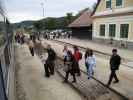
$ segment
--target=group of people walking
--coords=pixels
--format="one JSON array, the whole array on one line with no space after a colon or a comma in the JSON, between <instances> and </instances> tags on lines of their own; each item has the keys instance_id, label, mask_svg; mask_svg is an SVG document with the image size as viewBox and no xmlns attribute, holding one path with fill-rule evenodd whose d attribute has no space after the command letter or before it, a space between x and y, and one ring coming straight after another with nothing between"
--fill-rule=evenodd
<instances>
[{"instance_id":1,"label":"group of people walking","mask_svg":"<svg viewBox=\"0 0 133 100\"><path fill-rule=\"evenodd\" d=\"M63 55L64 59L64 70L66 73L65 79L64 82L67 82L68 80L69 75L70 73L73 77L73 81L71 82L76 82L76 75L78 76L82 75L81 74L79 66L79 62L82 58L82 55L81 50L80 52L77 46L74 46L73 49L74 52L72 53L71 49L70 51L67 46L64 46L64 51L63 49L64 57ZM107 86L110 86L111 83L114 77L115 80L114 83L118 83L119 81L119 80L116 74L116 71L119 70L119 67L121 63L121 58L117 53L117 49L113 49L112 51L112 55L110 59L110 67L111 73L109 77L109 82L108 80ZM96 57L93 52L93 50L89 49L87 49L84 56L86 69L87 70L88 78L89 79L93 77L94 73L94 69L96 66Z\"/></svg>"},{"instance_id":2,"label":"group of people walking","mask_svg":"<svg viewBox=\"0 0 133 100\"><path fill-rule=\"evenodd\" d=\"M66 73L65 79L64 82L67 82L68 80L69 75L70 73L73 77L73 81L71 82L76 82L76 78L75 76L77 73L77 76L80 76L81 74L79 66L79 62L82 58L82 54L79 50L77 46L75 46L73 47L74 51L74 53L71 53L73 52L66 47L68 46L65 46L63 51L64 55L63 54L64 62L64 70Z\"/></svg>"},{"instance_id":3,"label":"group of people walking","mask_svg":"<svg viewBox=\"0 0 133 100\"><path fill-rule=\"evenodd\" d=\"M68 77L69 73L73 76L73 82L76 82L75 74L77 74L77 76L80 76L81 74L79 66L79 62L82 58L82 55L81 50L80 52L77 46L74 46L73 49L74 53L72 55L72 51L67 48L67 46L65 46L63 51L64 53L64 71L66 72L66 76L64 82L67 82L68 81ZM87 49L86 53L85 54L85 64L87 71L88 75L88 79L89 79L93 76L94 72L94 70L93 70L96 65L96 59L94 53L93 55L93 50Z\"/></svg>"},{"instance_id":4,"label":"group of people walking","mask_svg":"<svg viewBox=\"0 0 133 100\"><path fill-rule=\"evenodd\" d=\"M64 82L68 82L69 75L72 75L73 77L73 81L72 81L73 83L77 82L76 80L76 76L81 76L81 70L80 72L79 61L84 58L82 57L83 55L81 51L79 50L77 46L73 46L73 50L68 49L68 47L66 46L64 46L63 53L64 65L64 69L62 70L64 70L66 74L65 77ZM112 51L112 55L110 59L110 68L111 72L108 83L107 82L107 86L110 86L111 83L114 77L115 80L114 83L118 83L119 81L119 80L116 74L116 71L119 70L119 67L121 63L121 58L117 53L117 49L113 49ZM45 74L46 77L50 77L50 75L54 75L55 69L56 52L52 49L50 45L48 45L46 50L47 50L48 57L47 58L44 62ZM87 49L84 56L85 62L85 66L87 71L88 77L88 79L92 78L94 74L94 69L96 66L96 56L94 54L93 50L89 49ZM34 43L32 39L32 37L29 42L29 48L32 56L34 56Z\"/></svg>"},{"instance_id":5,"label":"group of people walking","mask_svg":"<svg viewBox=\"0 0 133 100\"><path fill-rule=\"evenodd\" d=\"M24 44L24 40L25 36L23 33L19 32L17 33L16 33L15 37L15 41L20 44Z\"/></svg>"}]
</instances>

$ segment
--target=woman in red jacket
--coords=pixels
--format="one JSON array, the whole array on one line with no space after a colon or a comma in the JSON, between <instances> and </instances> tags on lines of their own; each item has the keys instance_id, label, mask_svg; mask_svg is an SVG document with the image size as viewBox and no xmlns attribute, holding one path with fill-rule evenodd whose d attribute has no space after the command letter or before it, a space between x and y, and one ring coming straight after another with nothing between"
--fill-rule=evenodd
<instances>
[{"instance_id":1,"label":"woman in red jacket","mask_svg":"<svg viewBox=\"0 0 133 100\"><path fill-rule=\"evenodd\" d=\"M81 53L79 51L78 47L76 46L73 47L74 51L74 54L73 54L75 61L74 65L75 69L75 73L79 74L77 75L80 76L81 75L79 65L79 61L81 58Z\"/></svg>"}]
</instances>

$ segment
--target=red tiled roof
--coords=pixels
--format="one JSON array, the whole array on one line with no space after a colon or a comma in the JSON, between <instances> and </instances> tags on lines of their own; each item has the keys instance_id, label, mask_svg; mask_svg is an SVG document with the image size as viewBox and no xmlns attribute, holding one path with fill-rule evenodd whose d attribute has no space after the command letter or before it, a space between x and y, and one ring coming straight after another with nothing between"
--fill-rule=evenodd
<instances>
[{"instance_id":1,"label":"red tiled roof","mask_svg":"<svg viewBox=\"0 0 133 100\"><path fill-rule=\"evenodd\" d=\"M68 27L86 27L92 25L92 20L91 16L92 12L88 10L84 12L83 12L79 18L78 18L70 24L69 25Z\"/></svg>"}]
</instances>

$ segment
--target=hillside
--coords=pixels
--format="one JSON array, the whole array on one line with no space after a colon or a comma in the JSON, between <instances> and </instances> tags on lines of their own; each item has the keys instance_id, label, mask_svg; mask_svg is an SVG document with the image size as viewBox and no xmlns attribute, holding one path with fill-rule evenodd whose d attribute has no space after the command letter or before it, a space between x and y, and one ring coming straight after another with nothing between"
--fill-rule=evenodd
<instances>
[{"instance_id":1,"label":"hillside","mask_svg":"<svg viewBox=\"0 0 133 100\"><path fill-rule=\"evenodd\" d=\"M64 17L58 17L60 18L52 17L48 17L48 18L36 21L32 21L28 20L30 21L25 21L18 23L12 24L15 29L23 27L25 28L26 27L27 28L33 26L37 23L38 23L42 26L45 26L45 29L56 29L61 28L59 29L67 27L68 24L73 21L75 17L74 16L70 16L70 18ZM67 21L70 20L72 21Z\"/></svg>"}]
</instances>

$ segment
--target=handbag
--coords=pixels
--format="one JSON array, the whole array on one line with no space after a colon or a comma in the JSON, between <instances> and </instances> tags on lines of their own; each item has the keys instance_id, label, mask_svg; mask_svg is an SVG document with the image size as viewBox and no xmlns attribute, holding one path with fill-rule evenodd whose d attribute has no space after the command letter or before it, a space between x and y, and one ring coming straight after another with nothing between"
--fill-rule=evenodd
<instances>
[{"instance_id":1,"label":"handbag","mask_svg":"<svg viewBox=\"0 0 133 100\"><path fill-rule=\"evenodd\" d=\"M71 70L72 68L72 63L68 62L70 63L66 63L64 66L63 71L67 72Z\"/></svg>"}]
</instances>

